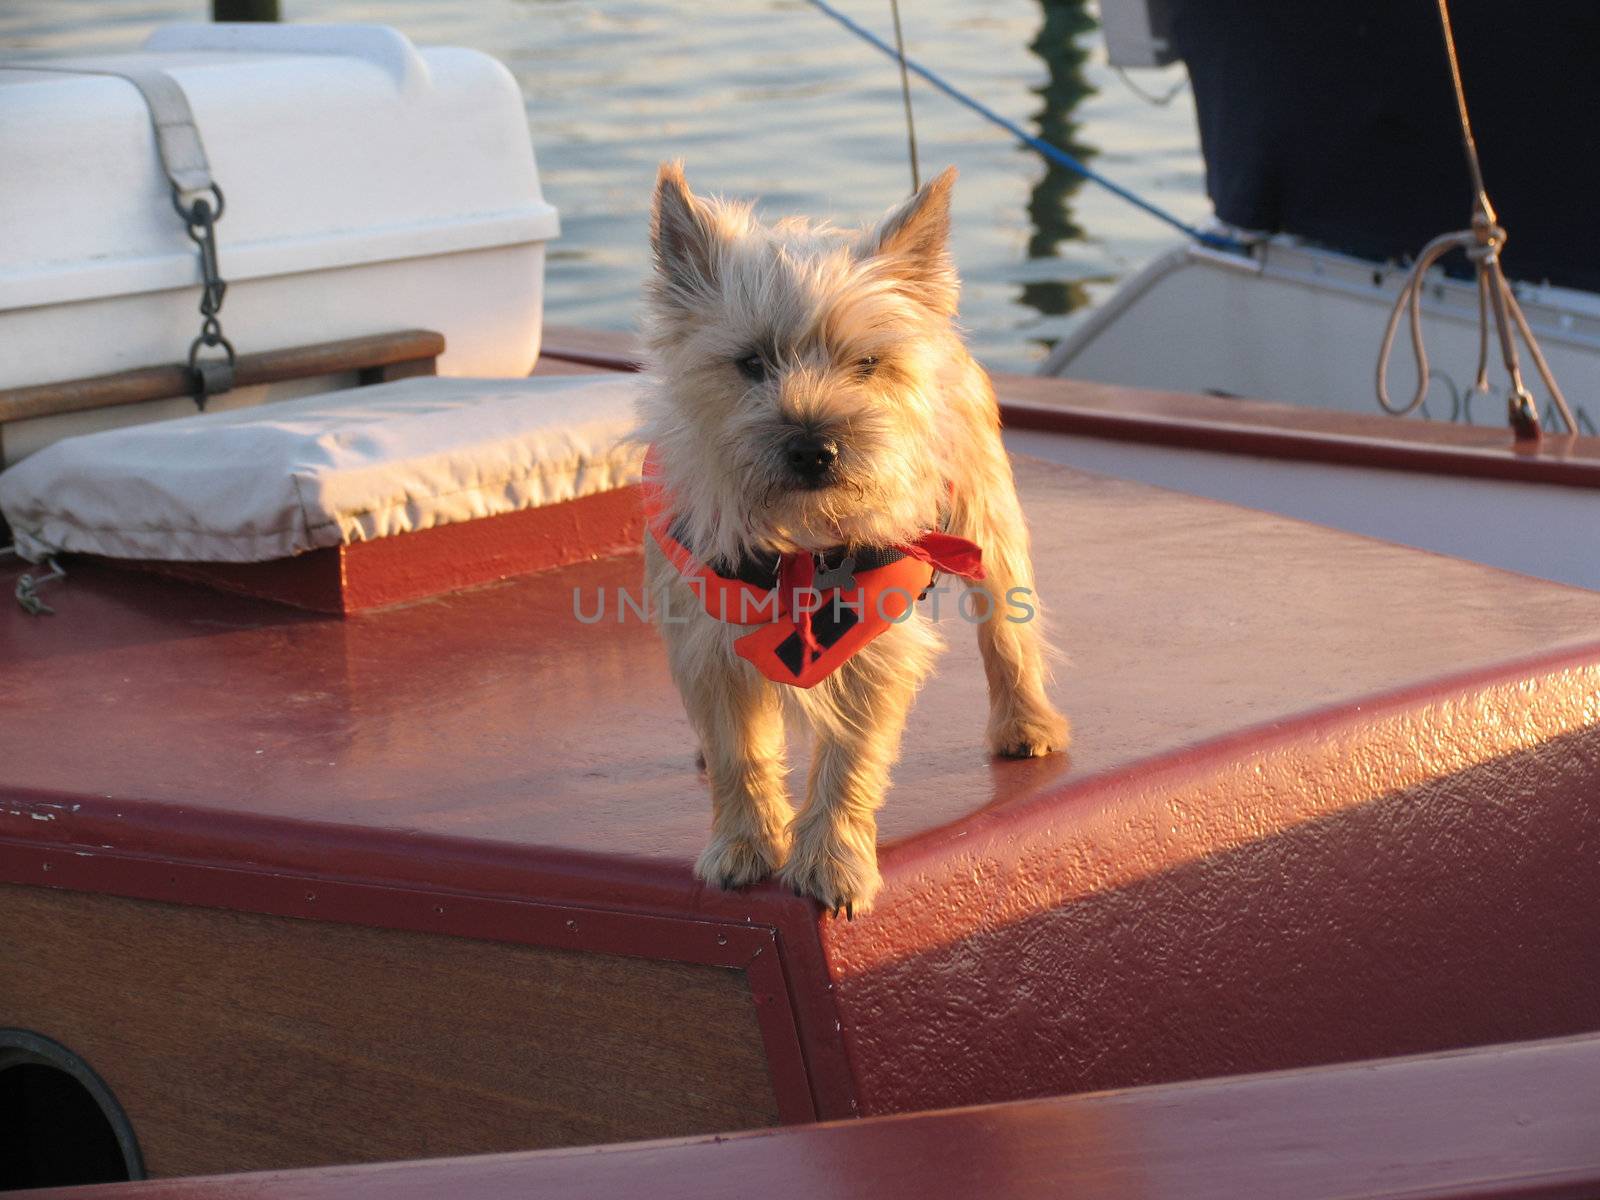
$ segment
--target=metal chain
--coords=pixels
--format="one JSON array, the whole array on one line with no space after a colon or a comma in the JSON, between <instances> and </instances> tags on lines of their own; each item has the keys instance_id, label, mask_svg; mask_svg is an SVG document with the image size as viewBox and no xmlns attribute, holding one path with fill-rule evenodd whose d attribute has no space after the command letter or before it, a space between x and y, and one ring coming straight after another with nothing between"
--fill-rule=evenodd
<instances>
[{"instance_id":1,"label":"metal chain","mask_svg":"<svg viewBox=\"0 0 1600 1200\"><path fill-rule=\"evenodd\" d=\"M194 399L203 412L210 396L230 391L234 384L235 349L222 331L220 313L228 287L220 272L214 227L225 211L225 200L220 188L214 184L209 189L215 204L203 193L187 206L178 188L173 188L173 204L186 225L188 236L198 247L202 277L202 287L199 311L202 317L200 332L189 347L188 364ZM202 357L202 350L222 349L223 357Z\"/></svg>"},{"instance_id":2,"label":"metal chain","mask_svg":"<svg viewBox=\"0 0 1600 1200\"><path fill-rule=\"evenodd\" d=\"M14 590L14 597L21 608L32 616L53 615L55 610L39 598L37 592L40 587L64 578L67 574L53 556L45 560L49 570L48 574L37 578L31 573L24 574L18 578Z\"/></svg>"}]
</instances>

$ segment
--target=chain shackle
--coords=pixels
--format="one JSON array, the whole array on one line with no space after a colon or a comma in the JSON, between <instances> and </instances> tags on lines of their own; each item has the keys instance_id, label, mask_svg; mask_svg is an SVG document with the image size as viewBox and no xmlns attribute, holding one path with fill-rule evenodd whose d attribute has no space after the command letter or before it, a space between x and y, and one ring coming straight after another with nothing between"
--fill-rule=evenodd
<instances>
[{"instance_id":1,"label":"chain shackle","mask_svg":"<svg viewBox=\"0 0 1600 1200\"><path fill-rule=\"evenodd\" d=\"M234 384L235 349L223 333L219 317L227 293L227 283L221 276L214 227L225 211L225 198L219 186L213 185L188 202L175 185L172 191L173 204L184 221L188 236L196 244L199 254L202 282L199 310L202 317L200 332L191 344L188 356L188 367L193 395L199 409L204 410L210 396L231 390ZM225 357L202 357L202 350L220 348Z\"/></svg>"}]
</instances>

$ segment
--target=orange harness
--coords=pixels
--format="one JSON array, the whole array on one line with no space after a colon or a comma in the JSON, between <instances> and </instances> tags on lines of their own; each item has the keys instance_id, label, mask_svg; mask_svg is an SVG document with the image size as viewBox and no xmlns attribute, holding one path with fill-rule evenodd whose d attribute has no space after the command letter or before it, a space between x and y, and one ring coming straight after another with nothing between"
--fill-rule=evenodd
<instances>
[{"instance_id":1,"label":"orange harness","mask_svg":"<svg viewBox=\"0 0 1600 1200\"><path fill-rule=\"evenodd\" d=\"M729 623L761 627L735 640L734 650L771 681L806 688L814 686L905 615L931 585L938 570L974 580L983 578L980 548L971 541L933 530L910 543L888 547L839 548L817 555L805 552L747 556L727 572L698 560L680 538L673 522L673 499L662 483L653 446L643 466L643 505L648 528L662 551L699 595L707 615Z\"/></svg>"}]
</instances>

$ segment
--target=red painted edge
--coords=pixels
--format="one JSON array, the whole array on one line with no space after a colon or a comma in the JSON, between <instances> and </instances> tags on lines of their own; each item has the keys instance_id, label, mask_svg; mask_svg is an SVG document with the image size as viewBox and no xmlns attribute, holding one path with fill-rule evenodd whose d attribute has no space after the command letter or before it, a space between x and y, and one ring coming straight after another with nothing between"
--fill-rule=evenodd
<instances>
[{"instance_id":1,"label":"red painted edge","mask_svg":"<svg viewBox=\"0 0 1600 1200\"><path fill-rule=\"evenodd\" d=\"M1326 431L1292 430L1136 413L1116 413L1019 400L1001 401L1000 410L1005 427L1068 435L1240 455L1422 473L1585 488L1600 488L1600 462L1518 454L1506 449L1478 448L1353 436Z\"/></svg>"},{"instance_id":2,"label":"red painted edge","mask_svg":"<svg viewBox=\"0 0 1600 1200\"><path fill-rule=\"evenodd\" d=\"M964 836L975 837L978 827L1003 831L1009 836L1030 835L1053 822L1053 814L1065 805L1115 806L1120 797L1140 794L1167 777L1209 774L1248 755L1272 754L1294 746L1343 736L1351 728L1493 688L1508 686L1563 671L1588 669L1600 664L1600 641L1585 641L1535 655L1526 655L1300 712L1239 729L1178 749L1066 782L998 812L977 814L964 823ZM901 874L915 874L924 856L937 856L946 829L931 829L900 842L880 863L886 880Z\"/></svg>"},{"instance_id":3,"label":"red painted edge","mask_svg":"<svg viewBox=\"0 0 1600 1200\"><path fill-rule=\"evenodd\" d=\"M354 612L436 595L636 549L644 537L640 486L630 485L566 501L344 546L344 611Z\"/></svg>"},{"instance_id":4,"label":"red painted edge","mask_svg":"<svg viewBox=\"0 0 1600 1200\"><path fill-rule=\"evenodd\" d=\"M637 548L644 536L639 486L631 485L566 501L364 542L310 551L293 557L254 563L95 559L109 566L143 571L325 614L346 615L553 569Z\"/></svg>"}]
</instances>

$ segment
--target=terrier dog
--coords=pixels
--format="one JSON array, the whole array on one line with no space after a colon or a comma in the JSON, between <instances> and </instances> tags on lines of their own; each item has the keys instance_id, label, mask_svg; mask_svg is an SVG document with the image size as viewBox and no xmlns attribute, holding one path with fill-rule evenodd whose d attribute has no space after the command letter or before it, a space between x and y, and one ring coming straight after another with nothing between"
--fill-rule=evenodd
<instances>
[{"instance_id":1,"label":"terrier dog","mask_svg":"<svg viewBox=\"0 0 1600 1200\"><path fill-rule=\"evenodd\" d=\"M647 331L655 381L643 402L643 429L652 446L647 467L646 585L675 678L699 741L712 798L712 838L694 868L699 879L731 890L772 876L835 913L864 911L880 888L875 827L909 710L943 643L913 600L939 569L964 574L988 618L976 621L989 692L988 745L999 756L1041 756L1067 747L1070 726L1045 696L1044 646L1037 621L1028 543L990 381L966 350L954 324L959 283L946 247L953 168L926 185L872 230L846 231L793 219L762 225L748 205L693 195L675 163L661 168L654 199ZM785 793L785 710L809 722L815 745L804 804L796 816ZM837 603L851 585L876 569L899 583L877 593L878 620L863 619L861 594ZM766 593L773 609L751 613L744 601Z\"/></svg>"}]
</instances>

